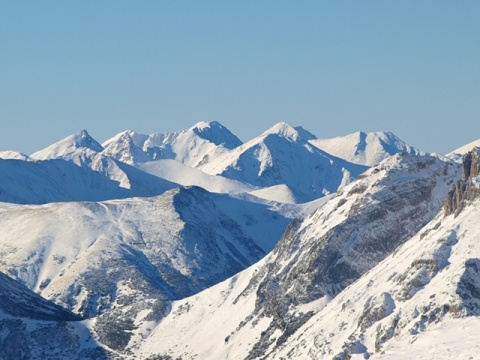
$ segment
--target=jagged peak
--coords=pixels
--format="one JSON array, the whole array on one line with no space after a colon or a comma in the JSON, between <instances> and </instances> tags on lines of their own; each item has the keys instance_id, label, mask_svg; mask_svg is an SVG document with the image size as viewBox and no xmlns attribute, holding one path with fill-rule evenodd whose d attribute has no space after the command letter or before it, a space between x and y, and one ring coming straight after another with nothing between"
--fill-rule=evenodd
<instances>
[{"instance_id":1,"label":"jagged peak","mask_svg":"<svg viewBox=\"0 0 480 360\"><path fill-rule=\"evenodd\" d=\"M70 135L59 141L51 145L50 147L76 148L89 148L93 150L98 152L103 150L102 146L94 139L90 135L84 128L82 130Z\"/></svg>"},{"instance_id":2,"label":"jagged peak","mask_svg":"<svg viewBox=\"0 0 480 360\"><path fill-rule=\"evenodd\" d=\"M124 130L113 137L105 141L102 145L105 149L106 148L113 143L124 143L126 142L134 145L141 148L143 144L148 137L147 135L140 134L132 130Z\"/></svg>"},{"instance_id":3,"label":"jagged peak","mask_svg":"<svg viewBox=\"0 0 480 360\"><path fill-rule=\"evenodd\" d=\"M103 147L94 139L90 135L85 129L82 129L82 130L72 135L71 136L72 142L74 143L75 147L79 148L83 147L85 148L89 148L97 152L103 151Z\"/></svg>"},{"instance_id":4,"label":"jagged peak","mask_svg":"<svg viewBox=\"0 0 480 360\"><path fill-rule=\"evenodd\" d=\"M111 143L109 142L115 141L119 139L126 138L130 138L138 134L135 131L131 130L125 130L121 132L120 132L111 138L104 142L104 144Z\"/></svg>"},{"instance_id":5,"label":"jagged peak","mask_svg":"<svg viewBox=\"0 0 480 360\"><path fill-rule=\"evenodd\" d=\"M467 181L470 177L471 178L479 176L480 172L480 147L474 146L470 151L463 155L463 168L462 177L463 181Z\"/></svg>"},{"instance_id":6,"label":"jagged peak","mask_svg":"<svg viewBox=\"0 0 480 360\"><path fill-rule=\"evenodd\" d=\"M57 158L69 154L78 149L89 149L95 152L99 152L103 151L103 147L92 137L90 135L87 130L83 129L73 134L68 136L61 140L31 155L32 158L37 159L48 159Z\"/></svg>"},{"instance_id":7,"label":"jagged peak","mask_svg":"<svg viewBox=\"0 0 480 360\"><path fill-rule=\"evenodd\" d=\"M193 131L196 135L217 145L222 145L227 148L232 149L242 144L241 140L236 136L228 129L217 121L212 121L208 122L202 121L196 124L188 130Z\"/></svg>"},{"instance_id":8,"label":"jagged peak","mask_svg":"<svg viewBox=\"0 0 480 360\"><path fill-rule=\"evenodd\" d=\"M265 137L269 135L278 135L285 138L289 139L295 142L298 141L306 141L316 139L315 135L312 134L300 126L294 127L284 122L279 122L261 134L262 137Z\"/></svg>"},{"instance_id":9,"label":"jagged peak","mask_svg":"<svg viewBox=\"0 0 480 360\"><path fill-rule=\"evenodd\" d=\"M201 121L197 123L190 128L192 130L197 129L202 130L206 128L217 128L226 129L224 126L217 121Z\"/></svg>"}]
</instances>

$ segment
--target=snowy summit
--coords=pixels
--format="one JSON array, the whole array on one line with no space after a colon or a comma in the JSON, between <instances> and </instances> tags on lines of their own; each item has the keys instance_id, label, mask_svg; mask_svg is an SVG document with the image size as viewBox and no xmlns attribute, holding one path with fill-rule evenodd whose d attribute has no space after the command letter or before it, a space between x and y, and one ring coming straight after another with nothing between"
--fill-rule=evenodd
<instances>
[{"instance_id":1,"label":"snowy summit","mask_svg":"<svg viewBox=\"0 0 480 360\"><path fill-rule=\"evenodd\" d=\"M146 135L127 129L101 144L83 130L27 157L11 150L0 153L0 259L0 359L215 359L399 359L419 357L444 360L475 357L480 348L474 335L480 331L480 256L478 219L480 206L480 151L469 143L448 156L431 156L409 145L390 132L358 133L322 140L301 127L278 123L245 143L216 121L199 123L179 132L158 132Z\"/></svg>"}]
</instances>

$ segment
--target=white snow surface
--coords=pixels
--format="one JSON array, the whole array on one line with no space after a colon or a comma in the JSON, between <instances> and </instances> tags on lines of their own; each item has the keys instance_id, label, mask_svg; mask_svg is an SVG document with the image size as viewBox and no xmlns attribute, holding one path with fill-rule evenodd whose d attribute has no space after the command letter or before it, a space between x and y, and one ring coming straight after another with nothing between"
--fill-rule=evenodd
<instances>
[{"instance_id":1,"label":"white snow surface","mask_svg":"<svg viewBox=\"0 0 480 360\"><path fill-rule=\"evenodd\" d=\"M457 161L461 161L462 157L467 153L476 147L480 149L480 139L479 139L458 148L447 154L446 153L446 157L450 158Z\"/></svg>"},{"instance_id":2,"label":"white snow surface","mask_svg":"<svg viewBox=\"0 0 480 360\"><path fill-rule=\"evenodd\" d=\"M480 344L478 340L478 335L480 332L480 318L476 317L467 317L469 318L450 319L446 319L440 323L431 325L428 330L417 335L400 335L391 340L383 351L379 354L373 354L369 359L402 360L406 359L425 360L473 360L477 358L480 353ZM357 359L364 359L363 354ZM357 358L353 357L352 360Z\"/></svg>"},{"instance_id":3,"label":"white snow surface","mask_svg":"<svg viewBox=\"0 0 480 360\"><path fill-rule=\"evenodd\" d=\"M278 123L261 135L232 150L217 157L199 168L204 171L213 175L219 175L263 188L286 184L292 193L289 197L294 198L299 202L306 202L336 191L353 180L356 176L365 171L367 167L351 163L332 156L308 143L314 136L301 128L294 128L284 123ZM289 196L285 194L281 196Z\"/></svg>"},{"instance_id":4,"label":"white snow surface","mask_svg":"<svg viewBox=\"0 0 480 360\"><path fill-rule=\"evenodd\" d=\"M190 167L178 161L170 159L163 159L137 164L138 168L148 173L184 186L199 186L211 192L232 194L243 193L247 193L252 191L256 188L251 185L220 176L208 174L198 169Z\"/></svg>"},{"instance_id":5,"label":"white snow surface","mask_svg":"<svg viewBox=\"0 0 480 360\"><path fill-rule=\"evenodd\" d=\"M7 159L24 160L26 161L30 159L28 156L22 153L15 151L8 150L6 151L0 151L0 159Z\"/></svg>"},{"instance_id":6,"label":"white snow surface","mask_svg":"<svg viewBox=\"0 0 480 360\"><path fill-rule=\"evenodd\" d=\"M339 295L304 325L285 347L277 352L272 358L279 358L288 352L295 354L295 358L328 357L332 354L341 352L343 344L358 342L358 355L371 354L371 358L392 359L468 359L478 348L472 335L479 329L478 314L478 300L467 298L460 286L467 272L466 266L471 260L475 265L480 257L480 247L477 240L480 233L480 228L475 225L480 213L480 205L477 201L457 217L440 214L418 234L367 274ZM366 308L372 309L373 302L387 295L393 306L363 331L359 327ZM418 266L429 262L436 265L430 268ZM377 344L378 339L385 335L385 342ZM460 331L462 335L449 336L455 331ZM476 282L467 286L478 287Z\"/></svg>"},{"instance_id":7,"label":"white snow surface","mask_svg":"<svg viewBox=\"0 0 480 360\"><path fill-rule=\"evenodd\" d=\"M168 181L149 174L127 164L119 162L88 149L71 152L70 155L59 158L46 160L34 160L0 159L0 170L2 174L0 178L0 201L24 204L37 204L66 201L97 201L138 196L154 196L178 186Z\"/></svg>"},{"instance_id":8,"label":"white snow surface","mask_svg":"<svg viewBox=\"0 0 480 360\"><path fill-rule=\"evenodd\" d=\"M279 202L295 204L301 202L297 200L294 193L288 186L284 184L275 185L257 190L250 191L250 194L263 199L277 201Z\"/></svg>"},{"instance_id":9,"label":"white snow surface","mask_svg":"<svg viewBox=\"0 0 480 360\"><path fill-rule=\"evenodd\" d=\"M80 132L76 133L65 138L41 150L36 152L30 156L33 159L39 160L43 160L59 158L69 155L81 149L89 149L95 152L100 152L104 149L96 140L92 138L86 130L81 130Z\"/></svg>"},{"instance_id":10,"label":"white snow surface","mask_svg":"<svg viewBox=\"0 0 480 360\"><path fill-rule=\"evenodd\" d=\"M106 155L130 164L136 164L159 159L173 159L191 167L198 167L223 153L241 145L241 141L227 129L217 122L201 122L186 130L172 133L155 133L148 135L144 135L138 134L132 131L126 131L117 135L102 144L105 149L103 153Z\"/></svg>"},{"instance_id":11,"label":"white snow surface","mask_svg":"<svg viewBox=\"0 0 480 360\"><path fill-rule=\"evenodd\" d=\"M327 139L313 139L308 141L313 145L335 156L350 162L364 165L373 166L379 163L388 157L397 153L405 153L417 155L424 155L425 153L409 145L390 132L373 132L367 133L361 132L357 132L348 135Z\"/></svg>"}]
</instances>

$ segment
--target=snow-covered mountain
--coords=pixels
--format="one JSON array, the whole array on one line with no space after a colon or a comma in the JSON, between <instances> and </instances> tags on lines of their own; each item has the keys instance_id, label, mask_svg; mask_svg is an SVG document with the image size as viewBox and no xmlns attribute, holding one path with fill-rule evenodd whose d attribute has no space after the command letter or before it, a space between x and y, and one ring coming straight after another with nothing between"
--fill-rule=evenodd
<instances>
[{"instance_id":1,"label":"snow-covered mountain","mask_svg":"<svg viewBox=\"0 0 480 360\"><path fill-rule=\"evenodd\" d=\"M0 153L0 318L0 359L269 359L402 359L407 358L438 359L475 358L480 348L475 336L480 330L480 256L478 219L480 208L480 150L463 149L455 160L424 155L389 133L360 133L322 141L302 128L280 123L244 144L219 123L201 123L178 133L141 135L129 130L101 144L82 130L28 157L12 151Z\"/></svg>"},{"instance_id":2,"label":"snow-covered mountain","mask_svg":"<svg viewBox=\"0 0 480 360\"><path fill-rule=\"evenodd\" d=\"M355 313L345 312L345 318L332 322L321 322L323 317L344 314L341 310L322 312L339 298L348 299L343 294L403 244L418 233L440 210L447 190L458 177L459 172L456 164L443 162L436 158L405 155L396 155L372 169L302 221L293 221L274 250L265 259L231 279L190 298L175 303L169 316L159 324L141 350L146 355L156 354L217 359L296 358L332 358L346 349L344 359L357 349L353 347L360 338L356 337L343 348L345 341L343 330L352 321L349 317L367 315L362 306L354 309ZM336 331L325 332L326 344L318 350L311 345L304 349L301 345L320 337L327 326ZM317 335L302 337L307 328ZM310 324L315 317L319 323ZM234 314L225 320L226 314ZM189 312L183 311L189 305ZM365 348L364 353L373 349ZM205 308L210 309L205 316ZM378 297L379 305L383 298Z\"/></svg>"},{"instance_id":3,"label":"snow-covered mountain","mask_svg":"<svg viewBox=\"0 0 480 360\"><path fill-rule=\"evenodd\" d=\"M31 159L42 160L47 160L51 159L64 158L83 149L88 149L96 153L103 151L103 147L94 139L90 135L86 130L82 130L79 132L71 135L31 155Z\"/></svg>"},{"instance_id":4,"label":"snow-covered mountain","mask_svg":"<svg viewBox=\"0 0 480 360\"><path fill-rule=\"evenodd\" d=\"M29 157L26 155L22 153L15 151L0 151L0 159L10 159L25 160L29 160Z\"/></svg>"},{"instance_id":5,"label":"snow-covered mountain","mask_svg":"<svg viewBox=\"0 0 480 360\"><path fill-rule=\"evenodd\" d=\"M97 201L138 196L154 196L162 193L177 186L177 185L144 172L129 165L105 157L95 153L93 158L78 158L80 164L61 158L49 160L29 161L31 160L0 159L0 201L23 204L39 204L63 201Z\"/></svg>"},{"instance_id":6,"label":"snow-covered mountain","mask_svg":"<svg viewBox=\"0 0 480 360\"><path fill-rule=\"evenodd\" d=\"M425 155L425 153L409 145L390 132L372 132L368 133L362 132L358 132L347 135L328 139L314 139L310 140L311 144L335 156L350 162L363 165L374 166L392 155L399 153L404 153L416 155Z\"/></svg>"},{"instance_id":7,"label":"snow-covered mountain","mask_svg":"<svg viewBox=\"0 0 480 360\"><path fill-rule=\"evenodd\" d=\"M457 161L461 162L464 155L466 154L476 147L480 147L480 139L478 139L460 147L445 155L445 156L454 160Z\"/></svg>"},{"instance_id":8,"label":"snow-covered mountain","mask_svg":"<svg viewBox=\"0 0 480 360\"><path fill-rule=\"evenodd\" d=\"M368 168L363 166L350 163L330 155L308 143L316 137L302 128L294 128L285 123L278 123L259 136L199 167L202 170L210 174L219 175L263 188L285 185L285 190L291 193L287 197L294 197L297 202L305 202L335 192L342 186L348 183Z\"/></svg>"},{"instance_id":9,"label":"snow-covered mountain","mask_svg":"<svg viewBox=\"0 0 480 360\"><path fill-rule=\"evenodd\" d=\"M259 136L244 144L226 128L217 122L201 122L186 130L173 133L156 133L144 135L131 131L125 131L108 140L101 145L83 130L33 154L30 158L38 160L59 159L72 161L80 166L98 164L93 170L113 175L113 179L122 183L126 177L117 171L104 171L102 167L116 168L118 163L132 165L148 173L181 185L198 185L215 192L234 193L250 192L256 196L271 200L295 203L309 201L336 191L367 169L357 164L372 166L394 153L422 154L421 152L405 143L389 132L365 133L361 132L332 139L319 139L301 127L294 128L284 123L278 123Z\"/></svg>"},{"instance_id":10,"label":"snow-covered mountain","mask_svg":"<svg viewBox=\"0 0 480 360\"><path fill-rule=\"evenodd\" d=\"M119 134L103 143L104 150L103 153L108 156L129 164L136 164L159 159L173 159L191 167L197 167L207 162L223 153L236 147L243 143L226 128L218 122L214 121L212 122L201 122L186 130L172 133L154 133L150 135L144 135L138 134L132 131L126 131Z\"/></svg>"},{"instance_id":11,"label":"snow-covered mountain","mask_svg":"<svg viewBox=\"0 0 480 360\"><path fill-rule=\"evenodd\" d=\"M171 190L158 197L128 199L96 203L86 202L54 203L41 206L25 206L6 204L0 205L0 223L4 230L0 236L0 269L43 296L84 317L96 317L93 326L101 341L116 351L126 346L133 326L144 329L159 320L169 310L169 301L192 295L237 273L260 259L273 247L290 220L267 206L208 192L198 187Z\"/></svg>"},{"instance_id":12,"label":"snow-covered mountain","mask_svg":"<svg viewBox=\"0 0 480 360\"><path fill-rule=\"evenodd\" d=\"M25 158L10 153L8 158L0 158L0 201L24 204L39 204L64 201L98 201L139 196L156 196L179 185L142 171L137 168L104 155L102 146L84 130L77 133L69 136L52 145Z\"/></svg>"}]
</instances>

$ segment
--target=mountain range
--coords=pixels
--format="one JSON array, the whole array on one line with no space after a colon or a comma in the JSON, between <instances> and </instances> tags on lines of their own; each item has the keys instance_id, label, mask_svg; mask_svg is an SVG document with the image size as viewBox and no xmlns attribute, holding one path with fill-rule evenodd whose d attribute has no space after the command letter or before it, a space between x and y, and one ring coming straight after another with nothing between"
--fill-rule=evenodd
<instances>
[{"instance_id":1,"label":"mountain range","mask_svg":"<svg viewBox=\"0 0 480 360\"><path fill-rule=\"evenodd\" d=\"M219 122L201 122L182 132L144 135L127 130L100 144L85 129L29 156L12 151L0 152L0 336L0 359L15 359L387 359L451 359L476 355L480 349L473 335L480 330L480 255L476 241L480 229L477 225L480 176L480 153L473 143L444 156L426 153L407 144L390 132L358 133L322 140L301 127L279 123L244 144ZM457 336L462 330L471 337Z\"/></svg>"}]
</instances>

